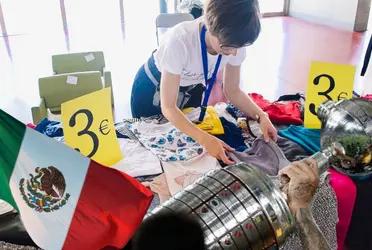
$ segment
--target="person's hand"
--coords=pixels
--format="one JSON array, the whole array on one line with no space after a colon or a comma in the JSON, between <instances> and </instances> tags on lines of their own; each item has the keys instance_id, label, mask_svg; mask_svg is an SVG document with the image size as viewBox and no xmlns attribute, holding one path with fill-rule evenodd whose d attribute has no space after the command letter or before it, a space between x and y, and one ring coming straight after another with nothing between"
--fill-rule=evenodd
<instances>
[{"instance_id":1,"label":"person's hand","mask_svg":"<svg viewBox=\"0 0 372 250\"><path fill-rule=\"evenodd\" d=\"M277 131L276 129L271 122L267 114L266 113L262 113L259 117L259 122L261 131L266 142L270 142L268 141L271 139L276 142L277 140Z\"/></svg>"},{"instance_id":2,"label":"person's hand","mask_svg":"<svg viewBox=\"0 0 372 250\"><path fill-rule=\"evenodd\" d=\"M288 204L294 215L301 208L308 208L310 204L318 186L319 182L319 176L317 164L315 160L307 158L301 161L297 161L292 163L278 172L282 183L284 181L282 188L282 190L287 196L288 200Z\"/></svg>"},{"instance_id":3,"label":"person's hand","mask_svg":"<svg viewBox=\"0 0 372 250\"><path fill-rule=\"evenodd\" d=\"M212 156L218 159L223 161L225 164L230 165L235 163L235 162L229 159L226 154L226 151L233 151L235 150L221 140L211 135L207 134L206 133L200 141L200 144L204 146L208 153Z\"/></svg>"}]
</instances>

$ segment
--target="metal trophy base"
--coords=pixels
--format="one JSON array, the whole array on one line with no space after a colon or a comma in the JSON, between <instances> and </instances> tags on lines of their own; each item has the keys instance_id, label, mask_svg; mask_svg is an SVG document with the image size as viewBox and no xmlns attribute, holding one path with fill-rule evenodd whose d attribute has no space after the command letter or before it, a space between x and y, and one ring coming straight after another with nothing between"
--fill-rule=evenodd
<instances>
[{"instance_id":1,"label":"metal trophy base","mask_svg":"<svg viewBox=\"0 0 372 250\"><path fill-rule=\"evenodd\" d=\"M278 249L280 245L284 243L285 238L289 235L294 227L295 221L291 213L282 193L276 188L270 178L256 168L243 163L211 171L191 185L152 211L149 216L161 213L183 213L192 216L198 220L203 228L207 249L232 249L236 250L240 249L245 250L250 249L254 250L259 249Z\"/></svg>"}]
</instances>

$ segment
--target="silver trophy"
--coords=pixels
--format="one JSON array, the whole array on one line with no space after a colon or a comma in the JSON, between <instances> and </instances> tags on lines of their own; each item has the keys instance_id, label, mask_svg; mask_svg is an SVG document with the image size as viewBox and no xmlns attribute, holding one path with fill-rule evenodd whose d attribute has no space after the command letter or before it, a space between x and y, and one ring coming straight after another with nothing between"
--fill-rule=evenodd
<instances>
[{"instance_id":1,"label":"silver trophy","mask_svg":"<svg viewBox=\"0 0 372 250\"><path fill-rule=\"evenodd\" d=\"M232 249L236 250L257 249L279 249L287 237L295 229L295 221L286 202L286 194L281 191L287 190L285 186L289 183L287 178L270 177L254 166L244 163L226 167L227 168L211 171L191 185L152 211L149 216L161 213L182 213L192 216L198 220L203 229L207 249ZM317 161L320 174L326 171L331 160L358 157L350 151L354 146L355 138L362 143L355 144L361 147L359 151L368 150L368 144L371 139L372 129L371 119L372 115L372 107L370 102L358 99L337 102L327 101L318 108L318 117L322 122L321 151L310 157ZM273 185L280 180L280 187Z\"/></svg>"},{"instance_id":2,"label":"silver trophy","mask_svg":"<svg viewBox=\"0 0 372 250\"><path fill-rule=\"evenodd\" d=\"M332 164L336 169L353 177L369 176L372 172L372 102L357 98L350 100L342 100L338 102L328 101L320 105L318 112L318 116L322 123L321 138L321 146L324 148L337 141L345 148L345 155L341 155L331 160Z\"/></svg>"},{"instance_id":3,"label":"silver trophy","mask_svg":"<svg viewBox=\"0 0 372 250\"><path fill-rule=\"evenodd\" d=\"M340 136L347 134L352 134L365 135L371 137L372 135L372 102L357 98L350 100L342 100L338 102L331 101L327 101L320 105L317 113L318 117L322 123L322 135L321 140L323 144L328 140L328 138L333 136L334 140Z\"/></svg>"},{"instance_id":4,"label":"silver trophy","mask_svg":"<svg viewBox=\"0 0 372 250\"><path fill-rule=\"evenodd\" d=\"M192 216L198 220L204 232L206 249L232 249L236 250L259 249L278 249L284 242L295 226L295 221L286 202L286 197L265 173L253 166L241 163L221 169L211 171L164 203L149 213L148 217L163 213L181 213ZM328 161L331 156L343 151L343 147L336 143L310 157L316 160L321 171L325 171Z\"/></svg>"}]
</instances>

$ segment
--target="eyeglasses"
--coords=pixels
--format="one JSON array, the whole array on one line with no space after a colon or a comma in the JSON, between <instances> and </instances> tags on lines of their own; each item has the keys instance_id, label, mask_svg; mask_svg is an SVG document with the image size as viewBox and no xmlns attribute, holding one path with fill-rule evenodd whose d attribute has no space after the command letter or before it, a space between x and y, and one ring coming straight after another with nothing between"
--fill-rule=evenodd
<instances>
[{"instance_id":1,"label":"eyeglasses","mask_svg":"<svg viewBox=\"0 0 372 250\"><path fill-rule=\"evenodd\" d=\"M221 43L220 47L221 51L225 54L229 54L235 52L235 50L243 47L246 47L252 44L248 43L242 46L230 45L222 45Z\"/></svg>"},{"instance_id":2,"label":"eyeglasses","mask_svg":"<svg viewBox=\"0 0 372 250\"><path fill-rule=\"evenodd\" d=\"M225 54L231 54L235 53L238 48L237 47L227 46L220 46L221 50L222 53Z\"/></svg>"}]
</instances>

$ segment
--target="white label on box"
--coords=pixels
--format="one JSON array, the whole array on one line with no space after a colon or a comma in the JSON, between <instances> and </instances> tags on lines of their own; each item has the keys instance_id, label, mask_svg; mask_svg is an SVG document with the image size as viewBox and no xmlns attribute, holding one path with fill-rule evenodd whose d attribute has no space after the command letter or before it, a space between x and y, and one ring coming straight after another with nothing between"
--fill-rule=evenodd
<instances>
[{"instance_id":1,"label":"white label on box","mask_svg":"<svg viewBox=\"0 0 372 250\"><path fill-rule=\"evenodd\" d=\"M93 54L92 53L88 53L90 54L85 55L85 60L88 62L93 61L95 58Z\"/></svg>"},{"instance_id":2,"label":"white label on box","mask_svg":"<svg viewBox=\"0 0 372 250\"><path fill-rule=\"evenodd\" d=\"M67 76L67 80L66 83L76 85L78 81L78 77L74 76Z\"/></svg>"}]
</instances>

